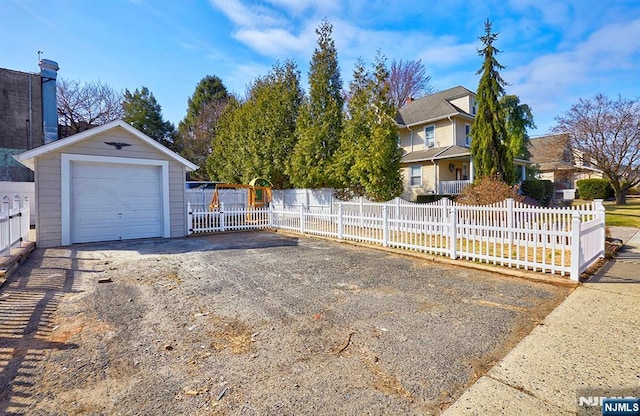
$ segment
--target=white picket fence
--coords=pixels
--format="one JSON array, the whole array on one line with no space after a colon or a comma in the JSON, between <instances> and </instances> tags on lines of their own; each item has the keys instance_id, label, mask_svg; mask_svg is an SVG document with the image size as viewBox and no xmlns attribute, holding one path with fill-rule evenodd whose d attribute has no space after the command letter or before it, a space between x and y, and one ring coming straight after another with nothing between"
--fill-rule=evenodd
<instances>
[{"instance_id":1,"label":"white picket fence","mask_svg":"<svg viewBox=\"0 0 640 416\"><path fill-rule=\"evenodd\" d=\"M191 234L224 231L271 228L404 249L509 267L562 275L577 281L582 273L599 258L604 256L605 227L603 202L598 200L590 204L561 208L542 208L519 203L511 199L489 206L470 206L458 204L445 199L429 204L417 204L397 199L382 204L361 200L352 202L333 201L330 205L310 208L303 205L295 208L272 207L257 210L222 206L220 211L193 210L191 204L187 208Z\"/></svg>"},{"instance_id":2,"label":"white picket fence","mask_svg":"<svg viewBox=\"0 0 640 416\"><path fill-rule=\"evenodd\" d=\"M5 195L0 196L0 256L9 256L11 248L29 240L30 220L30 215L29 198L16 195L11 196Z\"/></svg>"}]
</instances>

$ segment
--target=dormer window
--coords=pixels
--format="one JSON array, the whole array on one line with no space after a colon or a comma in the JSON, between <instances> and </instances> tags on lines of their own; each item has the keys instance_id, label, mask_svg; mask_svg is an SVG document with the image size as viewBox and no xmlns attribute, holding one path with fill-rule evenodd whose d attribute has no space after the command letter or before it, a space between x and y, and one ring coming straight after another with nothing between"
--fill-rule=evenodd
<instances>
[{"instance_id":1,"label":"dormer window","mask_svg":"<svg viewBox=\"0 0 640 416\"><path fill-rule=\"evenodd\" d=\"M424 130L425 134L425 146L426 148L430 148L435 147L435 125L428 125L430 126L426 126Z\"/></svg>"},{"instance_id":2,"label":"dormer window","mask_svg":"<svg viewBox=\"0 0 640 416\"><path fill-rule=\"evenodd\" d=\"M471 114L475 116L477 111L476 108L476 100L473 98L471 98Z\"/></svg>"}]
</instances>

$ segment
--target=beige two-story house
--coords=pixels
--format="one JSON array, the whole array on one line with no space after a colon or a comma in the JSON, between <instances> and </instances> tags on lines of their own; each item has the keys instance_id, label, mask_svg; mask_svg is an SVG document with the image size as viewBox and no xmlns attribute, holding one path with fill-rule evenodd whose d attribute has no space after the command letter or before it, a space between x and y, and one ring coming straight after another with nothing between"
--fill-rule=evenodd
<instances>
[{"instance_id":1,"label":"beige two-story house","mask_svg":"<svg viewBox=\"0 0 640 416\"><path fill-rule=\"evenodd\" d=\"M456 195L466 186L473 182L474 176L472 155L470 150L471 142L471 129L476 113L475 93L461 86L456 87L409 101L399 110L396 120L398 127L398 135L399 145L403 151L401 170L404 182L403 200L416 201L420 195ZM524 177L526 161L516 161Z\"/></svg>"}]
</instances>

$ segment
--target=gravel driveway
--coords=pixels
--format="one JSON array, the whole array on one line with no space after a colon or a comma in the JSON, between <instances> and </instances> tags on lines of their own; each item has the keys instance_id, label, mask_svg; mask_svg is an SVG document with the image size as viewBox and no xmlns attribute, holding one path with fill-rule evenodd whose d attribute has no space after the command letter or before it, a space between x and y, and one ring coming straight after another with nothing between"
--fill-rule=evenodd
<instances>
[{"instance_id":1,"label":"gravel driveway","mask_svg":"<svg viewBox=\"0 0 640 416\"><path fill-rule=\"evenodd\" d=\"M85 415L119 414L131 415L412 414L439 414L564 299L571 289L459 267L436 265L428 260L318 239L288 236L269 232L247 232L179 239L118 242L36 250L0 290L0 414Z\"/></svg>"}]
</instances>

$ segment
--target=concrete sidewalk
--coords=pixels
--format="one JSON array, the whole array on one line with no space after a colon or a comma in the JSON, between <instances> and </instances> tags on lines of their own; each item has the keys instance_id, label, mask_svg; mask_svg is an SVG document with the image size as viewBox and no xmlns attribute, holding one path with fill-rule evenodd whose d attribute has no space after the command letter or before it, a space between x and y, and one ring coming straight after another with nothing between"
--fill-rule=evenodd
<instances>
[{"instance_id":1,"label":"concrete sidewalk","mask_svg":"<svg viewBox=\"0 0 640 416\"><path fill-rule=\"evenodd\" d=\"M625 389L633 391L636 398L640 392L640 232L636 232L634 236L623 246L615 260L610 262L587 283L580 286L555 310L502 360L465 392L444 414L449 415L567 415L577 413L577 391L593 391L597 389ZM600 407L588 409L580 408L581 414L601 414Z\"/></svg>"}]
</instances>

